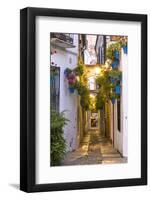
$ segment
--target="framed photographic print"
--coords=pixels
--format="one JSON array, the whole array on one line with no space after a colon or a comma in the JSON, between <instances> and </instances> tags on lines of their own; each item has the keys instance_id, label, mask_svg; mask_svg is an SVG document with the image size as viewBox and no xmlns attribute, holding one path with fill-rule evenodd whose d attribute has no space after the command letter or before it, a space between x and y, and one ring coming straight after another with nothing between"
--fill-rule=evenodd
<instances>
[{"instance_id":1,"label":"framed photographic print","mask_svg":"<svg viewBox=\"0 0 151 200\"><path fill-rule=\"evenodd\" d=\"M26 8L21 10L20 15L20 128L20 189L27 192L33 192L63 190L96 188L130 186L147 184L147 16L140 14L110 13L104 12L85 11L38 8Z\"/></svg>"}]
</instances>

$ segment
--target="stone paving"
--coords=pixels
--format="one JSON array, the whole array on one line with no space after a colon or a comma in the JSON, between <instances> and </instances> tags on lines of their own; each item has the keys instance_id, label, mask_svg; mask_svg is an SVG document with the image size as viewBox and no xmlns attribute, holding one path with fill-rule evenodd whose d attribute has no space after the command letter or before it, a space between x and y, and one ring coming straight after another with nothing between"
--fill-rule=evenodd
<instances>
[{"instance_id":1,"label":"stone paving","mask_svg":"<svg viewBox=\"0 0 151 200\"><path fill-rule=\"evenodd\" d=\"M62 163L63 166L70 165L78 165L97 164L106 164L119 163L123 163L127 162L126 158L121 157L120 153L112 147L112 145L108 139L106 138L102 138L99 133L98 131L92 130L87 133L87 134L83 139L83 141L78 149L74 151L70 152L67 153Z\"/></svg>"}]
</instances>

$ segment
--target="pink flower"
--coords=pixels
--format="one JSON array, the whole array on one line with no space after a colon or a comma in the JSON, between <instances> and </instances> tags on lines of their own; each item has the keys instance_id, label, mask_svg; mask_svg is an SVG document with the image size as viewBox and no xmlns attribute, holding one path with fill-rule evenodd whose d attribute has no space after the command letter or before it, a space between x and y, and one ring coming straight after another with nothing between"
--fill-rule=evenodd
<instances>
[{"instance_id":1,"label":"pink flower","mask_svg":"<svg viewBox=\"0 0 151 200\"><path fill-rule=\"evenodd\" d=\"M70 84L74 84L75 83L75 79L68 79L68 83Z\"/></svg>"},{"instance_id":2,"label":"pink flower","mask_svg":"<svg viewBox=\"0 0 151 200\"><path fill-rule=\"evenodd\" d=\"M75 79L75 75L73 74L69 74L68 78L71 79Z\"/></svg>"}]
</instances>

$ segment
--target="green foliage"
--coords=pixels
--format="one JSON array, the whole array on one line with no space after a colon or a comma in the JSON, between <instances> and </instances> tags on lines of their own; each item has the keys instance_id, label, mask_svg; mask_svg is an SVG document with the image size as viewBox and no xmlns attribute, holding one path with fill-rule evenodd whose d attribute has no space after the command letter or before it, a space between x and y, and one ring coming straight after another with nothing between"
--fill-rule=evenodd
<instances>
[{"instance_id":1,"label":"green foliage","mask_svg":"<svg viewBox=\"0 0 151 200\"><path fill-rule=\"evenodd\" d=\"M65 140L63 136L63 127L66 125L69 120L65 118L64 113L64 112L59 113L53 110L51 110L51 165L53 166L60 165L60 163L62 159L66 152L66 144Z\"/></svg>"},{"instance_id":2,"label":"green foliage","mask_svg":"<svg viewBox=\"0 0 151 200\"><path fill-rule=\"evenodd\" d=\"M99 87L99 89L98 93L96 97L96 108L98 109L102 109L105 102L106 101L108 100L110 91L111 90L110 86L109 77L108 79L108 74L106 73L104 73L103 76L99 76L96 81Z\"/></svg>"},{"instance_id":3,"label":"green foliage","mask_svg":"<svg viewBox=\"0 0 151 200\"><path fill-rule=\"evenodd\" d=\"M97 110L99 110L103 109L104 104L105 102L105 100L102 93L100 92L99 92L96 97L96 106Z\"/></svg>"},{"instance_id":4,"label":"green foliage","mask_svg":"<svg viewBox=\"0 0 151 200\"><path fill-rule=\"evenodd\" d=\"M127 46L128 39L127 36L123 36L125 37L121 37L120 42L121 47L126 46Z\"/></svg>"},{"instance_id":5,"label":"green foliage","mask_svg":"<svg viewBox=\"0 0 151 200\"><path fill-rule=\"evenodd\" d=\"M84 68L83 64L81 64L79 63L78 65L74 70L77 76L82 76L84 72Z\"/></svg>"},{"instance_id":6,"label":"green foliage","mask_svg":"<svg viewBox=\"0 0 151 200\"><path fill-rule=\"evenodd\" d=\"M110 44L106 51L106 58L109 59L114 60L115 59L114 56L114 52L116 51L120 52L121 48L121 43L119 42L115 42L117 43Z\"/></svg>"},{"instance_id":7,"label":"green foliage","mask_svg":"<svg viewBox=\"0 0 151 200\"><path fill-rule=\"evenodd\" d=\"M98 77L97 80L96 80L99 87L99 92L101 97L102 95L103 100L108 100L109 95L111 90L113 86L109 78L109 71L104 71L103 75Z\"/></svg>"},{"instance_id":8,"label":"green foliage","mask_svg":"<svg viewBox=\"0 0 151 200\"><path fill-rule=\"evenodd\" d=\"M89 92L88 88L80 81L77 81L75 85L75 89L77 89L78 94L81 95L85 94Z\"/></svg>"},{"instance_id":9,"label":"green foliage","mask_svg":"<svg viewBox=\"0 0 151 200\"><path fill-rule=\"evenodd\" d=\"M80 103L82 107L86 110L89 110L90 106L90 92L88 88L87 89L87 85L86 87L85 84L80 81L77 81L75 85L75 89L77 89L78 94L81 96Z\"/></svg>"},{"instance_id":10,"label":"green foliage","mask_svg":"<svg viewBox=\"0 0 151 200\"><path fill-rule=\"evenodd\" d=\"M98 80L96 80L99 87L99 89L98 93L96 97L96 108L98 109L102 109L105 102L106 102L113 98L117 99L121 96L120 95L115 93L115 88L118 84L119 85L121 79L122 73L121 71L112 69L113 70L105 70L101 73L104 73L96 79Z\"/></svg>"},{"instance_id":11,"label":"green foliage","mask_svg":"<svg viewBox=\"0 0 151 200\"><path fill-rule=\"evenodd\" d=\"M77 81L75 87L76 88L79 95L81 96L80 103L83 108L83 109L88 110L89 110L90 104L90 92L88 88L80 81Z\"/></svg>"},{"instance_id":12,"label":"green foliage","mask_svg":"<svg viewBox=\"0 0 151 200\"><path fill-rule=\"evenodd\" d=\"M122 74L122 72L118 70L113 70L109 71L109 77L114 78L121 78Z\"/></svg>"},{"instance_id":13,"label":"green foliage","mask_svg":"<svg viewBox=\"0 0 151 200\"><path fill-rule=\"evenodd\" d=\"M110 92L110 99L114 98L115 99L119 99L120 97L120 95L119 94L115 94L113 91L111 94Z\"/></svg>"},{"instance_id":14,"label":"green foliage","mask_svg":"<svg viewBox=\"0 0 151 200\"><path fill-rule=\"evenodd\" d=\"M83 75L85 70L85 66L81 57L78 57L78 64L76 68L75 67L75 71L78 76L82 76Z\"/></svg>"},{"instance_id":15,"label":"green foliage","mask_svg":"<svg viewBox=\"0 0 151 200\"><path fill-rule=\"evenodd\" d=\"M85 111L86 109L86 111L90 109L90 99L89 95L88 95L84 94L86 95L81 95L80 103L81 105L84 109Z\"/></svg>"},{"instance_id":16,"label":"green foliage","mask_svg":"<svg viewBox=\"0 0 151 200\"><path fill-rule=\"evenodd\" d=\"M71 75L72 71L70 68L66 68L64 72L66 75L67 78L69 75L70 73Z\"/></svg>"}]
</instances>

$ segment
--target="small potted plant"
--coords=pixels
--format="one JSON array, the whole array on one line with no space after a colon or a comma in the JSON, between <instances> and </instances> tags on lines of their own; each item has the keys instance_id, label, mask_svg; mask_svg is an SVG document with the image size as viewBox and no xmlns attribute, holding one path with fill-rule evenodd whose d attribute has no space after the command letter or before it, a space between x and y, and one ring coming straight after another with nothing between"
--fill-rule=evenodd
<instances>
[{"instance_id":1,"label":"small potted plant","mask_svg":"<svg viewBox=\"0 0 151 200\"><path fill-rule=\"evenodd\" d=\"M119 85L122 77L122 72L118 70L112 69L111 71L110 69L108 76L109 74L109 79L112 84L117 84L118 83Z\"/></svg>"},{"instance_id":2,"label":"small potted plant","mask_svg":"<svg viewBox=\"0 0 151 200\"><path fill-rule=\"evenodd\" d=\"M70 68L66 68L64 71L64 72L66 79L69 75L70 73L71 75L72 70Z\"/></svg>"},{"instance_id":3,"label":"small potted plant","mask_svg":"<svg viewBox=\"0 0 151 200\"><path fill-rule=\"evenodd\" d=\"M69 74L67 78L68 82L69 88L70 93L74 93L76 81L76 77L74 73L73 72Z\"/></svg>"},{"instance_id":4,"label":"small potted plant","mask_svg":"<svg viewBox=\"0 0 151 200\"><path fill-rule=\"evenodd\" d=\"M114 104L115 104L116 97L115 93L112 92L110 95L110 99L113 105Z\"/></svg>"},{"instance_id":5,"label":"small potted plant","mask_svg":"<svg viewBox=\"0 0 151 200\"><path fill-rule=\"evenodd\" d=\"M119 65L119 60L118 59L114 59L111 64L111 65L113 69L117 69Z\"/></svg>"},{"instance_id":6,"label":"small potted plant","mask_svg":"<svg viewBox=\"0 0 151 200\"><path fill-rule=\"evenodd\" d=\"M116 94L120 94L121 93L121 89L120 85L116 85L115 88L115 92Z\"/></svg>"},{"instance_id":7,"label":"small potted plant","mask_svg":"<svg viewBox=\"0 0 151 200\"><path fill-rule=\"evenodd\" d=\"M127 55L128 51L127 38L128 37L122 37L120 41L121 42L121 46L125 55L126 53Z\"/></svg>"},{"instance_id":8,"label":"small potted plant","mask_svg":"<svg viewBox=\"0 0 151 200\"><path fill-rule=\"evenodd\" d=\"M121 47L121 43L117 42L116 43L110 44L108 48L107 47L106 56L108 60L109 58L112 62L111 63L112 68L115 69L117 68L119 64L120 54Z\"/></svg>"}]
</instances>

